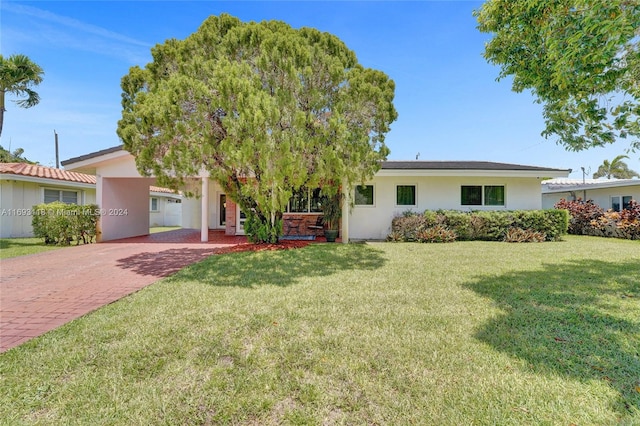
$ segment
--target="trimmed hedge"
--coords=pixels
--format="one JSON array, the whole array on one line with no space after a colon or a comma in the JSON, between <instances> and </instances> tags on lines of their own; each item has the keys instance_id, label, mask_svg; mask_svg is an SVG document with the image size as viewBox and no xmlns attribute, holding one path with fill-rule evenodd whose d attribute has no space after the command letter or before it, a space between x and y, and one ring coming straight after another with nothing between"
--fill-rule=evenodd
<instances>
[{"instance_id":1,"label":"trimmed hedge","mask_svg":"<svg viewBox=\"0 0 640 426\"><path fill-rule=\"evenodd\" d=\"M567 233L569 222L569 213L565 210L502 211L483 211L465 212L448 210L428 211L421 214L408 212L392 220L391 233L387 236L388 241L450 242L457 240L475 240L521 242L555 241L561 239L562 235Z\"/></svg>"},{"instance_id":2,"label":"trimmed hedge","mask_svg":"<svg viewBox=\"0 0 640 426\"><path fill-rule=\"evenodd\" d=\"M55 202L47 204L40 204L33 206L33 213L32 225L35 237L44 238L45 244L66 245L70 245L75 240L78 245L81 241L85 244L93 242L95 240L97 229L97 221L99 217L99 210L97 205L87 205L81 206L74 204L67 204L60 202Z\"/></svg>"}]
</instances>

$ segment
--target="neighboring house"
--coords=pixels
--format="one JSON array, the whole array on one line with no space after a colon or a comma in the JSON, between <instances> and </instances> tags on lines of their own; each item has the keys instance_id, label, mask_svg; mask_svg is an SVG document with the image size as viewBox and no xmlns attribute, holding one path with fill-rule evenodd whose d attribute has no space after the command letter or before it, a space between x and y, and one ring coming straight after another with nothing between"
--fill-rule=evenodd
<instances>
[{"instance_id":1,"label":"neighboring house","mask_svg":"<svg viewBox=\"0 0 640 426\"><path fill-rule=\"evenodd\" d=\"M31 210L34 205L56 201L81 205L96 204L96 176L92 175L37 165L22 163L0 163L0 238L26 237L33 236L31 223L32 219ZM162 226L169 226L180 225L180 208L171 208L170 204L178 204L182 197L164 188L148 187L147 192L150 205L155 201L156 211L149 210L148 215L154 218L152 222Z\"/></svg>"},{"instance_id":2,"label":"neighboring house","mask_svg":"<svg viewBox=\"0 0 640 426\"><path fill-rule=\"evenodd\" d=\"M150 226L154 227L163 226L182 226L182 209L181 205L182 199L181 195L177 194L171 189L154 186L149 186L150 194L149 204L150 216Z\"/></svg>"},{"instance_id":3,"label":"neighboring house","mask_svg":"<svg viewBox=\"0 0 640 426\"><path fill-rule=\"evenodd\" d=\"M423 211L427 209L484 210L541 209L541 179L545 177L567 177L571 170L476 161L386 161L372 180L363 186L347 189L341 226L341 235L343 242L353 239L384 239L389 232L392 218L408 210ZM130 216L107 216L100 218L100 241L148 234L149 224L144 219L146 204L140 201L144 190L155 183L155 178L141 177L136 168L134 157L119 146L67 160L62 163L67 169L97 175L97 200L102 209L128 209ZM200 195L199 199L185 198L182 203L183 227L201 229L201 241L208 241L208 229L222 229L229 235L242 234L245 217L242 211L229 199L217 183L205 175L191 178L187 189ZM314 227L321 213L317 203L318 189L308 189L295 194L284 216L284 234L289 235L312 235L318 232ZM348 207L353 198L353 209Z\"/></svg>"},{"instance_id":4,"label":"neighboring house","mask_svg":"<svg viewBox=\"0 0 640 426\"><path fill-rule=\"evenodd\" d=\"M553 208L556 203L562 199L570 201L579 199L586 200L591 200L605 210L610 210L619 211L628 206L631 200L640 201L640 179L612 179L608 180L600 179L551 179L542 182L542 208Z\"/></svg>"}]
</instances>

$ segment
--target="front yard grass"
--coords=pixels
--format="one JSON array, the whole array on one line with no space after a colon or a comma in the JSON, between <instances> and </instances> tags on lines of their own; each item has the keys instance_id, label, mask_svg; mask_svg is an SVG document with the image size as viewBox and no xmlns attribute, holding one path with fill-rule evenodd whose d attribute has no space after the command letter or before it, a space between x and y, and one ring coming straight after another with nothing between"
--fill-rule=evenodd
<instances>
[{"instance_id":1,"label":"front yard grass","mask_svg":"<svg viewBox=\"0 0 640 426\"><path fill-rule=\"evenodd\" d=\"M0 424L306 424L571 425L640 424L640 242L569 236L564 242L532 244L465 242L450 244L378 243L372 244L315 244L299 250L238 253L214 256L148 288L0 355Z\"/></svg>"},{"instance_id":2,"label":"front yard grass","mask_svg":"<svg viewBox=\"0 0 640 426\"><path fill-rule=\"evenodd\" d=\"M45 245L43 238L12 238L8 239L0 239L0 259L3 259L37 253L61 248L61 246L49 245Z\"/></svg>"},{"instance_id":3,"label":"front yard grass","mask_svg":"<svg viewBox=\"0 0 640 426\"><path fill-rule=\"evenodd\" d=\"M174 230L181 229L181 227L179 226L158 226L156 227L150 227L149 232L151 234L160 233Z\"/></svg>"}]
</instances>

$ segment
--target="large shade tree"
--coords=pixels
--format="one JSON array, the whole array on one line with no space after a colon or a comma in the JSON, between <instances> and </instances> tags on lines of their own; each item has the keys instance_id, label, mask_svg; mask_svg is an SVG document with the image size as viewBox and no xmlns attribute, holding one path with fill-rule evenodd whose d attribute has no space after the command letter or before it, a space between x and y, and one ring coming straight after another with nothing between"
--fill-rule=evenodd
<instances>
[{"instance_id":1,"label":"large shade tree","mask_svg":"<svg viewBox=\"0 0 640 426\"><path fill-rule=\"evenodd\" d=\"M593 174L593 178L596 179L602 177L609 179L615 178L620 179L630 179L634 177L640 177L638 173L630 169L624 160L630 158L625 155L620 155L615 157L612 161L604 160L602 165L600 165L597 171Z\"/></svg>"},{"instance_id":2,"label":"large shade tree","mask_svg":"<svg viewBox=\"0 0 640 426\"><path fill-rule=\"evenodd\" d=\"M2 133L4 118L6 93L13 94L19 98L15 101L18 106L25 108L29 108L38 104L40 100L38 93L32 90L42 82L44 73L41 67L35 63L29 58L22 54L14 54L5 59L0 53L0 136Z\"/></svg>"},{"instance_id":3,"label":"large shade tree","mask_svg":"<svg viewBox=\"0 0 640 426\"><path fill-rule=\"evenodd\" d=\"M640 149L640 57L638 47L640 23L640 2L636 0L488 0L475 13L480 31L493 34L486 45L484 56L491 63L501 67L499 78L512 77L512 89L517 92L530 90L542 106L546 126L542 133L546 137L554 137L569 150L579 150L613 143L619 138L628 138L632 150Z\"/></svg>"},{"instance_id":4,"label":"large shade tree","mask_svg":"<svg viewBox=\"0 0 640 426\"><path fill-rule=\"evenodd\" d=\"M282 215L293 192L303 187L322 186L327 195L335 193L342 182L353 185L371 178L388 154L384 138L397 114L393 104L395 85L383 72L361 66L352 52L335 36L310 28L294 29L282 22L272 21L244 23L228 15L209 17L195 33L184 40L169 40L152 48L153 61L144 68L135 67L122 79L123 111L117 130L127 150L135 156L138 169L144 175L156 175L162 184L174 187L184 185L186 177L208 173L241 208L248 215L249 231L254 240L275 242L282 230Z\"/></svg>"}]
</instances>

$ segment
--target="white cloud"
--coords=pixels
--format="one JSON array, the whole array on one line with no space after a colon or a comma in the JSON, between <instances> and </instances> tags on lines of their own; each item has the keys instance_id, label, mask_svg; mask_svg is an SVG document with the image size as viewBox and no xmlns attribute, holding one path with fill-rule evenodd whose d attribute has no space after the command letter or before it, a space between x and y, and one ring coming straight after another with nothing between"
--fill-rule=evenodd
<instances>
[{"instance_id":1,"label":"white cloud","mask_svg":"<svg viewBox=\"0 0 640 426\"><path fill-rule=\"evenodd\" d=\"M3 31L5 40L10 33L12 39L17 39L28 42L46 43L51 45L96 53L125 60L131 63L142 63L149 59L150 48L153 44L120 34L95 25L85 23L78 20L56 14L29 6L14 4L10 2L3 2L1 6L3 13L12 13L27 18L31 21L29 30L25 32L23 28L11 27L11 20L3 19Z\"/></svg>"}]
</instances>

